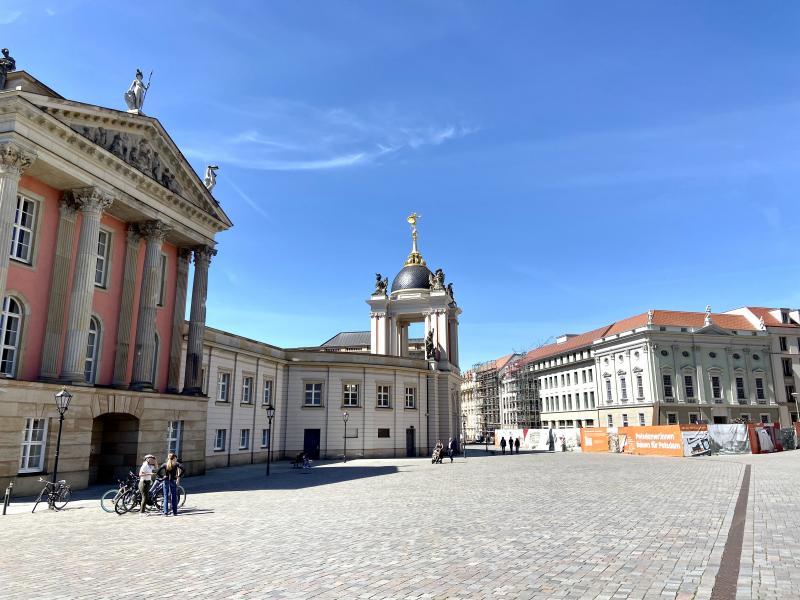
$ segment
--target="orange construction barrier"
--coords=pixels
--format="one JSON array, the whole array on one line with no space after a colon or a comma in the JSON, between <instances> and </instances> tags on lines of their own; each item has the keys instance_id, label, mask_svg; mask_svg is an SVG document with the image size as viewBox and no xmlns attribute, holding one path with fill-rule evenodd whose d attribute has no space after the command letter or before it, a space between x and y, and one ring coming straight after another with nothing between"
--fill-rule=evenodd
<instances>
[{"instance_id":1,"label":"orange construction barrier","mask_svg":"<svg viewBox=\"0 0 800 600\"><path fill-rule=\"evenodd\" d=\"M601 427L585 427L580 430L581 438L581 451L585 453L605 453L609 452L609 448L607 428Z\"/></svg>"},{"instance_id":2,"label":"orange construction barrier","mask_svg":"<svg viewBox=\"0 0 800 600\"><path fill-rule=\"evenodd\" d=\"M645 426L623 427L618 428L618 434L621 439L620 444L622 444L622 436L626 436L623 452L628 454L670 456L682 457L684 454L681 427L677 425L669 425L667 426Z\"/></svg>"}]
</instances>

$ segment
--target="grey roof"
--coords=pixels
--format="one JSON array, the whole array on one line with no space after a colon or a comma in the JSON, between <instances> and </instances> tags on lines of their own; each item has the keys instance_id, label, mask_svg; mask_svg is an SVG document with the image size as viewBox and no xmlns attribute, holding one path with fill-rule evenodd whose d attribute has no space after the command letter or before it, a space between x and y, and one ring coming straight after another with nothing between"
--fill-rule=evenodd
<instances>
[{"instance_id":1,"label":"grey roof","mask_svg":"<svg viewBox=\"0 0 800 600\"><path fill-rule=\"evenodd\" d=\"M430 289L430 284L429 277L432 273L426 266L420 265L408 265L401 270L394 279L391 286L391 292L402 290L417 289Z\"/></svg>"},{"instance_id":2,"label":"grey roof","mask_svg":"<svg viewBox=\"0 0 800 600\"><path fill-rule=\"evenodd\" d=\"M370 331L360 331L356 332L340 332L327 341L322 344L322 347L357 347L370 346Z\"/></svg>"}]
</instances>

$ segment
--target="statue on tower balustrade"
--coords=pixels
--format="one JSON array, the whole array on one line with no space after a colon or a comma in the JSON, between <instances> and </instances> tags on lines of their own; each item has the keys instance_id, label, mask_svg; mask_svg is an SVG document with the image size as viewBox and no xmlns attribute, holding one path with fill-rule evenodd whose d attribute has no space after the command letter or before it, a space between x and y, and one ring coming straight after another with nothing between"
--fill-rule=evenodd
<instances>
[{"instance_id":1,"label":"statue on tower balustrade","mask_svg":"<svg viewBox=\"0 0 800 600\"><path fill-rule=\"evenodd\" d=\"M4 48L1 50L2 54L2 58L0 58L0 92L5 88L8 73L16 69L16 63L14 58L10 56L8 48Z\"/></svg>"},{"instance_id":2,"label":"statue on tower balustrade","mask_svg":"<svg viewBox=\"0 0 800 600\"><path fill-rule=\"evenodd\" d=\"M216 171L220 168L216 165L208 165L205 173L204 180L204 184L210 193L216 185Z\"/></svg>"},{"instance_id":3,"label":"statue on tower balustrade","mask_svg":"<svg viewBox=\"0 0 800 600\"><path fill-rule=\"evenodd\" d=\"M426 359L434 359L435 355L433 336L433 330L430 330L427 335L425 341L425 349Z\"/></svg>"},{"instance_id":4,"label":"statue on tower balustrade","mask_svg":"<svg viewBox=\"0 0 800 600\"><path fill-rule=\"evenodd\" d=\"M429 274L429 285L431 290L437 291L441 291L445 290L445 275L442 269L437 269L434 274Z\"/></svg>"},{"instance_id":5,"label":"statue on tower balustrade","mask_svg":"<svg viewBox=\"0 0 800 600\"><path fill-rule=\"evenodd\" d=\"M382 277L382 273L376 273L376 277L375 288L373 295L386 295L386 291L388 286L388 277Z\"/></svg>"}]
</instances>

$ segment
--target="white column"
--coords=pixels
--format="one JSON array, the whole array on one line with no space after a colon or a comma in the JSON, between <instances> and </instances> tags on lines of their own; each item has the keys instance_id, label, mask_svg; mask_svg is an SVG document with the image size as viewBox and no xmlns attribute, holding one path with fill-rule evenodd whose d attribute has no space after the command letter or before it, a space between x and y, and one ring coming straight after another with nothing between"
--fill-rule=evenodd
<instances>
[{"instance_id":1,"label":"white column","mask_svg":"<svg viewBox=\"0 0 800 600\"><path fill-rule=\"evenodd\" d=\"M42 353L42 360L40 374L40 379L55 380L58 376L58 355L63 343L63 332L65 317L65 308L68 304L67 299L67 286L76 221L76 208L72 201L71 197L65 197L60 203L60 216L57 235L56 250L51 277L46 327Z\"/></svg>"},{"instance_id":2,"label":"white column","mask_svg":"<svg viewBox=\"0 0 800 600\"><path fill-rule=\"evenodd\" d=\"M106 192L94 187L77 189L73 191L74 198L82 216L72 291L70 297L70 303L61 379L76 384L84 384L84 370L94 290L94 281L97 258L97 248L102 211L112 204L112 197Z\"/></svg>"},{"instance_id":3,"label":"white column","mask_svg":"<svg viewBox=\"0 0 800 600\"><path fill-rule=\"evenodd\" d=\"M0 303L5 297L6 286L10 256L10 251L17 201L18 183L23 172L28 169L36 158L36 152L31 148L25 147L15 142L0 142L0 250Z\"/></svg>"},{"instance_id":4,"label":"white column","mask_svg":"<svg viewBox=\"0 0 800 600\"><path fill-rule=\"evenodd\" d=\"M178 250L173 319L170 346L170 355L167 392L177 393L180 383L183 325L185 317L189 263L192 251L184 247Z\"/></svg>"},{"instance_id":5,"label":"white column","mask_svg":"<svg viewBox=\"0 0 800 600\"><path fill-rule=\"evenodd\" d=\"M139 229L146 243L144 266L142 275L137 324L135 350L132 377L130 385L131 389L153 389L156 383L153 379L153 364L156 359L156 308L159 300L160 284L161 247L164 239L170 228L164 223L157 221L150 221L139 225Z\"/></svg>"},{"instance_id":6,"label":"white column","mask_svg":"<svg viewBox=\"0 0 800 600\"><path fill-rule=\"evenodd\" d=\"M194 249L194 258L195 266L188 338L183 394L202 396L202 380L201 382L203 344L206 315L206 304L208 281L208 270L212 256L216 255L216 250L207 246L202 246Z\"/></svg>"},{"instance_id":7,"label":"white column","mask_svg":"<svg viewBox=\"0 0 800 600\"><path fill-rule=\"evenodd\" d=\"M122 296L118 323L113 382L115 387L127 387L129 382L128 375L128 367L131 336L131 326L132 322L139 251L141 236L137 225L129 224L127 231L127 238L123 280Z\"/></svg>"}]
</instances>

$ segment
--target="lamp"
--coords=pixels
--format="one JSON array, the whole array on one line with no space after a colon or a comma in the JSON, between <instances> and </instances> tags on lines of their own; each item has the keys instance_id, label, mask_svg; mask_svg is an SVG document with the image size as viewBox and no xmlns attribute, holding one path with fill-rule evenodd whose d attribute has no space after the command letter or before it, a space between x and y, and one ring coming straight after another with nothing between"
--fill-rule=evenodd
<instances>
[{"instance_id":1,"label":"lamp","mask_svg":"<svg viewBox=\"0 0 800 600\"><path fill-rule=\"evenodd\" d=\"M342 415L343 420L344 424L344 444L343 457L343 461L345 464L347 460L346 455L346 451L347 429L347 424L349 416L345 410Z\"/></svg>"},{"instance_id":2,"label":"lamp","mask_svg":"<svg viewBox=\"0 0 800 600\"><path fill-rule=\"evenodd\" d=\"M271 404L267 404L265 408L268 420L267 459L267 466L266 475L269 476L270 474L271 452L271 427L272 421L275 415L275 407Z\"/></svg>"},{"instance_id":3,"label":"lamp","mask_svg":"<svg viewBox=\"0 0 800 600\"><path fill-rule=\"evenodd\" d=\"M55 394L55 401L57 409L59 413L59 429L57 438L57 442L54 460L53 476L52 480L53 488L54 490L57 480L57 473L61 440L63 425L64 415L68 408L73 395L67 391L64 386L60 391ZM55 498L51 494L51 501L50 508L53 508L52 502Z\"/></svg>"}]
</instances>

